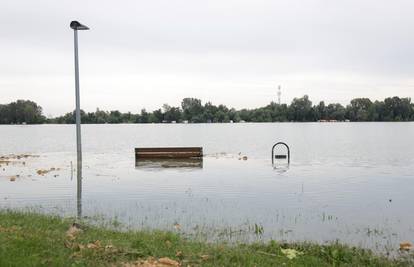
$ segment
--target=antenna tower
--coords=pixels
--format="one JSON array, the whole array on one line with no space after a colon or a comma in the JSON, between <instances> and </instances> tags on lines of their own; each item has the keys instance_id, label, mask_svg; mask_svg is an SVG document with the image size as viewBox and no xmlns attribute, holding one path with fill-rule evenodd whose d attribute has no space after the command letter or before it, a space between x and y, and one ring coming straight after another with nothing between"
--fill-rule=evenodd
<instances>
[{"instance_id":1,"label":"antenna tower","mask_svg":"<svg viewBox=\"0 0 414 267\"><path fill-rule=\"evenodd\" d=\"M280 106L281 102L281 87L279 84L278 89L278 93L277 91L278 99L278 103Z\"/></svg>"}]
</instances>

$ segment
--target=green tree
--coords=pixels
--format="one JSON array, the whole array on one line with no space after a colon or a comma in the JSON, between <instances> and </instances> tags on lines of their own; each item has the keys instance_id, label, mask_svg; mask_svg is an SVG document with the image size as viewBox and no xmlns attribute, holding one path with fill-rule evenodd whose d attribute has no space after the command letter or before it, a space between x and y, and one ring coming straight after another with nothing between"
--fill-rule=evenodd
<instances>
[{"instance_id":1,"label":"green tree","mask_svg":"<svg viewBox=\"0 0 414 267\"><path fill-rule=\"evenodd\" d=\"M141 112L140 116L138 118L138 122L141 123L148 123L149 121L149 116L148 111L147 113L145 109L142 109Z\"/></svg>"},{"instance_id":2,"label":"green tree","mask_svg":"<svg viewBox=\"0 0 414 267\"><path fill-rule=\"evenodd\" d=\"M180 108L176 107L170 107L164 114L164 119L169 122L175 121L178 122L181 120L181 116L182 114Z\"/></svg>"},{"instance_id":3,"label":"green tree","mask_svg":"<svg viewBox=\"0 0 414 267\"><path fill-rule=\"evenodd\" d=\"M409 98L400 98L396 96L391 98L386 98L384 101L384 116L385 120L392 121L406 121L410 119L412 111L411 103L411 99Z\"/></svg>"},{"instance_id":4,"label":"green tree","mask_svg":"<svg viewBox=\"0 0 414 267\"><path fill-rule=\"evenodd\" d=\"M326 118L330 119L331 120L336 120L341 121L345 120L346 112L346 110L341 104L337 103L335 104L329 104L326 108Z\"/></svg>"},{"instance_id":5,"label":"green tree","mask_svg":"<svg viewBox=\"0 0 414 267\"><path fill-rule=\"evenodd\" d=\"M328 114L327 109L324 101L320 101L320 102L315 108L315 115L317 120L324 120L328 119L327 112Z\"/></svg>"},{"instance_id":6,"label":"green tree","mask_svg":"<svg viewBox=\"0 0 414 267\"><path fill-rule=\"evenodd\" d=\"M289 119L295 121L313 121L314 119L314 111L312 107L312 103L307 95L306 95L301 98L294 98L289 108Z\"/></svg>"},{"instance_id":7,"label":"green tree","mask_svg":"<svg viewBox=\"0 0 414 267\"><path fill-rule=\"evenodd\" d=\"M355 121L368 121L372 119L373 118L372 109L372 103L370 99L366 98L358 98L351 100L351 104L347 106L347 112L350 119L350 120Z\"/></svg>"},{"instance_id":8,"label":"green tree","mask_svg":"<svg viewBox=\"0 0 414 267\"><path fill-rule=\"evenodd\" d=\"M151 123L159 123L163 122L164 118L164 115L162 111L160 110L162 109L158 109L154 111L150 114L149 121Z\"/></svg>"},{"instance_id":9,"label":"green tree","mask_svg":"<svg viewBox=\"0 0 414 267\"><path fill-rule=\"evenodd\" d=\"M181 105L183 112L183 118L191 122L203 122L203 107L201 103L201 100L194 98L184 98L182 101Z\"/></svg>"},{"instance_id":10,"label":"green tree","mask_svg":"<svg viewBox=\"0 0 414 267\"><path fill-rule=\"evenodd\" d=\"M44 123L46 120L42 113L42 108L33 101L25 100L18 100L6 105L1 105L0 110L0 123L5 124L20 124L24 123L31 124L35 124Z\"/></svg>"}]
</instances>

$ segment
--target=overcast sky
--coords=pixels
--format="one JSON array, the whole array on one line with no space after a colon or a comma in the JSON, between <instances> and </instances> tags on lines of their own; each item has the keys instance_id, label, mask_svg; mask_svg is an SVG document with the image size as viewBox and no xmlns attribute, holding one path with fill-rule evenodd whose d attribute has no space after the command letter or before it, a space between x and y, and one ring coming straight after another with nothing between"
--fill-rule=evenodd
<instances>
[{"instance_id":1,"label":"overcast sky","mask_svg":"<svg viewBox=\"0 0 414 267\"><path fill-rule=\"evenodd\" d=\"M347 103L354 97L366 97L377 99L395 95L414 98L414 0L349 0L343 1L321 0L249 0L180 0L114 1L92 0L75 1L49 0L0 0L0 103L6 103L20 99L30 99L41 105L46 115L59 115L74 109L74 93L73 32L69 27L70 20L78 20L92 29L79 33L80 49L81 105L84 110L93 111L98 107L102 109L138 112L142 108L152 110L165 104L178 105L183 97L195 97L218 104L222 103L235 108L248 108L261 106L277 100L277 86L282 85L282 102L290 103L292 98L308 94L315 104L319 101Z\"/></svg>"}]
</instances>

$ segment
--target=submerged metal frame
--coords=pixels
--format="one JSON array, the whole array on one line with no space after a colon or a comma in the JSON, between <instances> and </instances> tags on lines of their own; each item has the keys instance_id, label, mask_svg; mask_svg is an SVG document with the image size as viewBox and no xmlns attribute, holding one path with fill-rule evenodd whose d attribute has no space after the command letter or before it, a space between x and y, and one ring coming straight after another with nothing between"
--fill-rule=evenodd
<instances>
[{"instance_id":1,"label":"submerged metal frame","mask_svg":"<svg viewBox=\"0 0 414 267\"><path fill-rule=\"evenodd\" d=\"M272 166L274 163L275 156L274 151L275 147L279 145L284 145L287 149L287 151L288 155L287 153L288 164L290 164L290 149L288 145L286 143L282 142L277 142L279 143L274 144L272 148L271 156L272 160ZM278 156L277 154L276 156Z\"/></svg>"}]
</instances>

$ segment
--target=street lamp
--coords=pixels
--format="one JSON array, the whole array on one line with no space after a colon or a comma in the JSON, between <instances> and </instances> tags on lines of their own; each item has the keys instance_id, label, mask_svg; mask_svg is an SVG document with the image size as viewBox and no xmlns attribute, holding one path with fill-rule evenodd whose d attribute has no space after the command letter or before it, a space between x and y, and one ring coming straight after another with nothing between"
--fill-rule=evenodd
<instances>
[{"instance_id":1,"label":"street lamp","mask_svg":"<svg viewBox=\"0 0 414 267\"><path fill-rule=\"evenodd\" d=\"M70 24L70 28L74 29L74 48L75 70L75 84L76 106L76 126L77 148L77 205L78 217L81 217L82 210L81 207L82 181L82 160L81 137L81 127L80 104L79 81L79 71L78 48L78 37L77 30L90 30L87 26L83 25L77 21L72 21Z\"/></svg>"}]
</instances>

